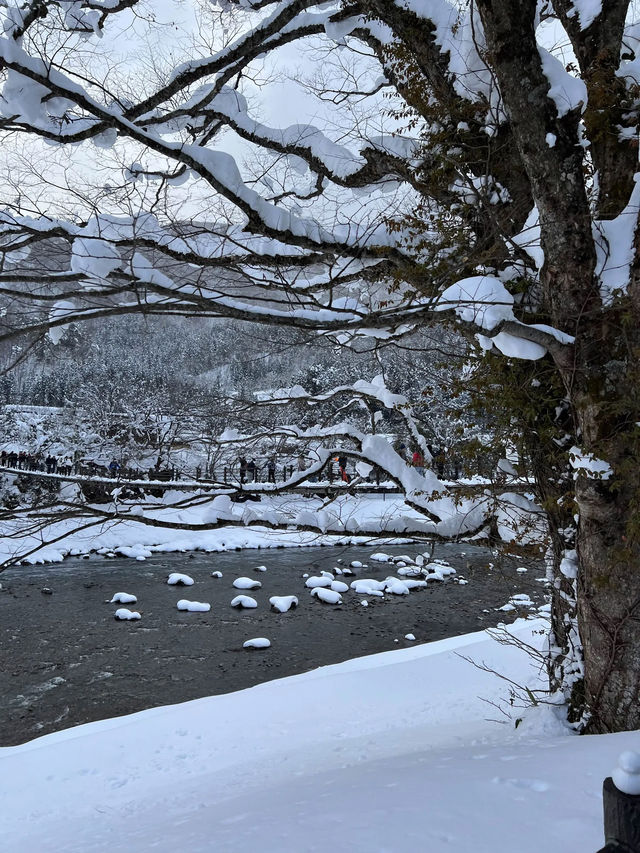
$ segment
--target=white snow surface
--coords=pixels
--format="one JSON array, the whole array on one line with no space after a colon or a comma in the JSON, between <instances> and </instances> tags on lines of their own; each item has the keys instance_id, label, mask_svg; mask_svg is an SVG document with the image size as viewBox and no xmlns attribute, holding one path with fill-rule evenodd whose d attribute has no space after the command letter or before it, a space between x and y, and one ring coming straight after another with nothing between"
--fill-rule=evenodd
<instances>
[{"instance_id":1,"label":"white snow surface","mask_svg":"<svg viewBox=\"0 0 640 853\"><path fill-rule=\"evenodd\" d=\"M2 750L0 835L6 850L45 853L160 853L224 851L228 853L299 853L303 851L391 851L401 853L424 849L434 853L487 853L510 848L526 853L596 850L603 844L601 786L622 753L637 748L638 732L578 738L568 732L549 705L529 710L519 727L489 721L486 701L506 699L503 681L465 661L460 654L481 662L519 683L534 684L536 676L530 660L517 648L500 645L483 632L352 660L240 691L80 726ZM511 630L526 642L539 643L543 621L518 622Z\"/></svg>"},{"instance_id":2,"label":"white snow surface","mask_svg":"<svg viewBox=\"0 0 640 853\"><path fill-rule=\"evenodd\" d=\"M132 604L137 602L136 596L125 592L119 592L114 595L110 601L112 603Z\"/></svg>"},{"instance_id":3,"label":"white snow surface","mask_svg":"<svg viewBox=\"0 0 640 853\"><path fill-rule=\"evenodd\" d=\"M427 520L406 504L401 495L347 495L337 497L329 507L322 507L322 499L284 496L264 496L259 509L267 518L269 513L288 520L303 506L308 507L318 516L324 513L336 533L322 534L313 531L273 530L257 525L248 527L243 524L245 509L235 508L228 516L238 521L238 525L216 529L183 530L155 525L150 527L135 518L124 518L113 524L96 523L93 527L77 531L75 520L65 520L49 525L41 535L33 534L18 521L0 522L0 559L16 558L16 539L20 544L19 553L27 554L24 559L29 564L59 562L71 554L116 551L126 557L149 556L155 553L191 551L220 552L249 548L300 547L322 544L366 544L371 541L367 534L387 530L390 534L380 545L406 542L411 533L437 531L447 534L459 532L461 527L471 528L485 516L484 498L473 501L464 500L458 508L450 497L437 498L428 504L437 512L442 511L444 520L437 525ZM166 506L161 499L144 512L156 521L203 523L214 505L216 515L221 514L224 501L231 503L226 495L217 497L204 507L177 509L169 504L180 500L187 493L174 491ZM409 493L419 501L424 491L441 485L429 470L423 477L401 460L396 466L398 479L403 481ZM370 436L364 443L372 443L392 455L393 450L382 436Z\"/></svg>"},{"instance_id":4,"label":"white snow surface","mask_svg":"<svg viewBox=\"0 0 640 853\"><path fill-rule=\"evenodd\" d=\"M176 572L170 574L167 580L167 585L182 585L189 586L193 585L194 581L191 577L185 574Z\"/></svg>"},{"instance_id":5,"label":"white snow surface","mask_svg":"<svg viewBox=\"0 0 640 853\"><path fill-rule=\"evenodd\" d=\"M584 30L588 28L602 11L602 0L573 0L573 8L569 11L569 16L577 14L580 22L581 29Z\"/></svg>"},{"instance_id":6,"label":"white snow surface","mask_svg":"<svg viewBox=\"0 0 640 853\"><path fill-rule=\"evenodd\" d=\"M142 619L140 613L136 611L132 611L126 608L120 608L115 611L114 618L120 621L129 621Z\"/></svg>"},{"instance_id":7,"label":"white snow surface","mask_svg":"<svg viewBox=\"0 0 640 853\"><path fill-rule=\"evenodd\" d=\"M262 586L261 582L245 577L239 577L233 581L233 586L237 589L247 589L249 590L258 589Z\"/></svg>"},{"instance_id":8,"label":"white snow surface","mask_svg":"<svg viewBox=\"0 0 640 853\"><path fill-rule=\"evenodd\" d=\"M569 453L569 459L571 467L575 470L574 478L581 474L589 478L607 480L612 476L613 470L609 463L594 456L593 454L585 452L576 446L571 446Z\"/></svg>"},{"instance_id":9,"label":"white snow surface","mask_svg":"<svg viewBox=\"0 0 640 853\"><path fill-rule=\"evenodd\" d=\"M248 609L252 609L257 608L257 601L253 598L249 596L243 595L238 595L232 599L231 604L232 607Z\"/></svg>"},{"instance_id":10,"label":"white snow surface","mask_svg":"<svg viewBox=\"0 0 640 853\"><path fill-rule=\"evenodd\" d=\"M253 638L248 640L243 643L243 648L257 648L255 649L267 648L271 646L271 642L266 638Z\"/></svg>"},{"instance_id":11,"label":"white snow surface","mask_svg":"<svg viewBox=\"0 0 640 853\"><path fill-rule=\"evenodd\" d=\"M286 596L273 596L269 598L269 603L274 610L281 613L287 612L292 608L298 607L298 598L293 595L288 595Z\"/></svg>"},{"instance_id":12,"label":"white snow surface","mask_svg":"<svg viewBox=\"0 0 640 853\"><path fill-rule=\"evenodd\" d=\"M321 601L327 604L342 604L342 598L339 592L329 589L321 587L316 587L311 590L311 595L317 598Z\"/></svg>"},{"instance_id":13,"label":"white snow surface","mask_svg":"<svg viewBox=\"0 0 640 853\"><path fill-rule=\"evenodd\" d=\"M624 752L619 756L618 763L612 774L612 778L615 785L619 790L629 795L640 795L640 753L628 750Z\"/></svg>"},{"instance_id":14,"label":"white snow surface","mask_svg":"<svg viewBox=\"0 0 640 853\"><path fill-rule=\"evenodd\" d=\"M199 602L182 599L177 602L177 609L182 611L195 612L208 612L212 606L208 603Z\"/></svg>"}]
</instances>

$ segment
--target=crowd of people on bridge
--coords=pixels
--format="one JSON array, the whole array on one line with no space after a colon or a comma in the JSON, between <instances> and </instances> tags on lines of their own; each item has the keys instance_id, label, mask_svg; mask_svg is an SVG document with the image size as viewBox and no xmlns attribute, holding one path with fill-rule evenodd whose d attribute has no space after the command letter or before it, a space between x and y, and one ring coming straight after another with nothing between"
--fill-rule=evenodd
<instances>
[{"instance_id":1,"label":"crowd of people on bridge","mask_svg":"<svg viewBox=\"0 0 640 853\"><path fill-rule=\"evenodd\" d=\"M254 458L247 460L246 456L242 455L238 458L239 475L240 483L244 484L248 482L261 482L266 474L266 482L272 483L276 483L276 456L270 456L263 465L258 464ZM287 475L287 466L283 466L285 480ZM298 469L304 471L304 465ZM289 466L292 472L294 466Z\"/></svg>"},{"instance_id":2,"label":"crowd of people on bridge","mask_svg":"<svg viewBox=\"0 0 640 853\"><path fill-rule=\"evenodd\" d=\"M45 457L42 453L31 453L23 450L19 451L7 451L3 449L0 453L0 466L15 469L33 472L44 472L52 474L70 475L74 468L74 462L70 457L66 456L57 457L49 454Z\"/></svg>"},{"instance_id":3,"label":"crowd of people on bridge","mask_svg":"<svg viewBox=\"0 0 640 853\"><path fill-rule=\"evenodd\" d=\"M81 458L80 453L55 455L36 451L17 450L11 447L0 451L0 467L27 472L38 472L63 476L80 475L118 479L178 480L185 476L184 472L163 463L162 457L147 471L122 466L115 457L107 464ZM272 483L292 477L295 470L302 472L309 466L305 454L300 453L295 465L288 461L278 467L276 454L257 460L253 457L247 458L249 454L240 454L235 464L224 467L223 479L239 480L241 484L264 482ZM445 474L445 464L453 479L457 479L461 468L460 463L453 457L447 459L444 449L427 445L432 459L426 463L422 450L416 447L411 449L405 443L400 443L395 447L400 456L420 474L424 474L425 467L431 467L440 478ZM337 480L346 484L351 483L352 475L349 469L350 462L347 452L343 452L331 459L324 470L324 474L331 483ZM374 467L368 479L378 483L385 474ZM215 479L213 467L207 466L204 479L211 480ZM195 469L195 480L203 479L203 468L198 464ZM316 481L324 475L319 472L309 478Z\"/></svg>"}]
</instances>

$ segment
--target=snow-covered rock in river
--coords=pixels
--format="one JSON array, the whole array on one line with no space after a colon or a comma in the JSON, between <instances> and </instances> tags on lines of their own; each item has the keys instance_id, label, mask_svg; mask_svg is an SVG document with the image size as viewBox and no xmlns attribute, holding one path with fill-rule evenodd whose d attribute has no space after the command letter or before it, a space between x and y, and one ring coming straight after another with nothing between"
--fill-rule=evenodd
<instances>
[{"instance_id":1,"label":"snow-covered rock in river","mask_svg":"<svg viewBox=\"0 0 640 853\"><path fill-rule=\"evenodd\" d=\"M120 608L114 613L114 618L119 621L126 621L137 620L141 619L140 613L136 611L132 611L126 608Z\"/></svg>"},{"instance_id":2,"label":"snow-covered rock in river","mask_svg":"<svg viewBox=\"0 0 640 853\"><path fill-rule=\"evenodd\" d=\"M415 641L416 638L415 637L413 633L409 633L405 635L404 638L405 639L409 641Z\"/></svg>"},{"instance_id":3,"label":"snow-covered rock in river","mask_svg":"<svg viewBox=\"0 0 640 853\"><path fill-rule=\"evenodd\" d=\"M231 602L231 606L235 608L244 609L251 609L258 607L257 602L254 598L244 595L237 595Z\"/></svg>"},{"instance_id":4,"label":"snow-covered rock in river","mask_svg":"<svg viewBox=\"0 0 640 853\"><path fill-rule=\"evenodd\" d=\"M328 604L342 604L342 599L341 594L333 590L320 587L312 588L311 595Z\"/></svg>"},{"instance_id":5,"label":"snow-covered rock in river","mask_svg":"<svg viewBox=\"0 0 640 853\"><path fill-rule=\"evenodd\" d=\"M351 568L362 568L364 564L360 561L356 560L352 560L349 564Z\"/></svg>"},{"instance_id":6,"label":"snow-covered rock in river","mask_svg":"<svg viewBox=\"0 0 640 853\"><path fill-rule=\"evenodd\" d=\"M212 572L211 573L211 577L218 578L222 578L223 576L222 572L217 570Z\"/></svg>"},{"instance_id":7,"label":"snow-covered rock in river","mask_svg":"<svg viewBox=\"0 0 640 853\"><path fill-rule=\"evenodd\" d=\"M384 582L384 587L386 592L397 595L406 595L410 593L409 588L405 582L393 577L387 577Z\"/></svg>"},{"instance_id":8,"label":"snow-covered rock in river","mask_svg":"<svg viewBox=\"0 0 640 853\"><path fill-rule=\"evenodd\" d=\"M373 561L380 562L389 562L391 559L390 555L382 552L377 552L371 555L369 559Z\"/></svg>"},{"instance_id":9,"label":"snow-covered rock in river","mask_svg":"<svg viewBox=\"0 0 640 853\"><path fill-rule=\"evenodd\" d=\"M267 567L263 565L259 565L255 567L254 566L254 571L261 572L265 572L267 571Z\"/></svg>"},{"instance_id":10,"label":"snow-covered rock in river","mask_svg":"<svg viewBox=\"0 0 640 853\"><path fill-rule=\"evenodd\" d=\"M272 596L269 600L272 610L283 613L288 611L288 610L296 608L298 604L298 598L292 594L288 596Z\"/></svg>"},{"instance_id":11,"label":"snow-covered rock in river","mask_svg":"<svg viewBox=\"0 0 640 853\"><path fill-rule=\"evenodd\" d=\"M246 589L250 590L257 589L261 588L262 584L255 580L245 577L239 577L233 581L234 588L239 589Z\"/></svg>"},{"instance_id":12,"label":"snow-covered rock in river","mask_svg":"<svg viewBox=\"0 0 640 853\"><path fill-rule=\"evenodd\" d=\"M249 648L260 649L269 648L271 644L267 638L254 638L249 640L248 640L243 643L243 648Z\"/></svg>"},{"instance_id":13,"label":"snow-covered rock in river","mask_svg":"<svg viewBox=\"0 0 640 853\"><path fill-rule=\"evenodd\" d=\"M305 582L305 586L312 589L315 588L326 587L330 587L332 583L332 577L318 576L310 576Z\"/></svg>"},{"instance_id":14,"label":"snow-covered rock in river","mask_svg":"<svg viewBox=\"0 0 640 853\"><path fill-rule=\"evenodd\" d=\"M397 574L404 577L421 577L423 574L423 570L419 566L415 565L407 565L400 563L395 565L399 568L397 568Z\"/></svg>"},{"instance_id":15,"label":"snow-covered rock in river","mask_svg":"<svg viewBox=\"0 0 640 853\"><path fill-rule=\"evenodd\" d=\"M135 595L129 594L125 592L119 592L114 595L110 601L112 603L132 604L137 602L137 598Z\"/></svg>"},{"instance_id":16,"label":"snow-covered rock in river","mask_svg":"<svg viewBox=\"0 0 640 853\"><path fill-rule=\"evenodd\" d=\"M331 590L341 593L347 592L349 590L349 586L345 583L341 581L333 581L330 586Z\"/></svg>"},{"instance_id":17,"label":"snow-covered rock in river","mask_svg":"<svg viewBox=\"0 0 640 853\"><path fill-rule=\"evenodd\" d=\"M350 587L358 594L370 595L377 597L383 597L384 583L373 579L359 579L352 582Z\"/></svg>"},{"instance_id":18,"label":"snow-covered rock in river","mask_svg":"<svg viewBox=\"0 0 640 853\"><path fill-rule=\"evenodd\" d=\"M211 605L206 603L182 599L177 602L177 609L182 611L197 612L209 612Z\"/></svg>"},{"instance_id":19,"label":"snow-covered rock in river","mask_svg":"<svg viewBox=\"0 0 640 853\"><path fill-rule=\"evenodd\" d=\"M194 584L194 580L189 576L185 574L179 573L171 573L167 580L167 584L172 585L176 585L189 586Z\"/></svg>"},{"instance_id":20,"label":"snow-covered rock in river","mask_svg":"<svg viewBox=\"0 0 640 853\"><path fill-rule=\"evenodd\" d=\"M456 574L456 570L451 566L443 561L433 561L426 565L423 570L436 574L443 578L451 575Z\"/></svg>"},{"instance_id":21,"label":"snow-covered rock in river","mask_svg":"<svg viewBox=\"0 0 640 853\"><path fill-rule=\"evenodd\" d=\"M428 585L426 580L422 579L405 579L403 582L409 590L420 588L424 588Z\"/></svg>"},{"instance_id":22,"label":"snow-covered rock in river","mask_svg":"<svg viewBox=\"0 0 640 853\"><path fill-rule=\"evenodd\" d=\"M509 598L509 603L518 607L524 607L531 608L535 606L529 595L524 593L522 594L514 594Z\"/></svg>"}]
</instances>

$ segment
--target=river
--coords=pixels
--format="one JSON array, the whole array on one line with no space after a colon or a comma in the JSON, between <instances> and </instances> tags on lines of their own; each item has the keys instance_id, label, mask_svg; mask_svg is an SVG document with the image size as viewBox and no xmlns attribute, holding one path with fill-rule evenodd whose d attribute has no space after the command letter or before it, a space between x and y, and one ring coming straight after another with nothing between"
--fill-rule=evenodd
<instances>
[{"instance_id":1,"label":"river","mask_svg":"<svg viewBox=\"0 0 640 853\"><path fill-rule=\"evenodd\" d=\"M341 606L326 605L311 597L302 576L349 565L355 559L369 565L355 570L358 576L382 579L394 573L392 565L368 560L375 551L416 556L424 545L292 548L217 553L157 554L142 561L94 556L41 566L15 566L0 575L0 697L2 704L1 746L13 745L70 726L163 705L236 690L354 657L412 645L404 636L412 632L420 643L490 627L515 616L497 610L515 593L528 593L538 605L544 602L543 566L540 560L496 557L488 549L469 545L445 544L436 546L434 557L447 561L468 584L450 578L402 596L387 595L382 599L346 592ZM247 593L259 602L255 610L236 611L229 604L240 591L231 585L239 575L261 581L262 588ZM137 595L138 603L129 607L142 613L139 621L117 622L113 616L118 605L108 603L114 594L122 591ZM283 614L270 611L268 600L272 595L297 595L299 607ZM181 612L175 606L180 598L211 603L210 612ZM169 572L183 572L194 578L194 586L176 588L165 583ZM272 647L262 650L243 649L244 640L267 636ZM215 569L223 573L223 578L210 577ZM266 573L254 570L260 563L267 567Z\"/></svg>"}]
</instances>

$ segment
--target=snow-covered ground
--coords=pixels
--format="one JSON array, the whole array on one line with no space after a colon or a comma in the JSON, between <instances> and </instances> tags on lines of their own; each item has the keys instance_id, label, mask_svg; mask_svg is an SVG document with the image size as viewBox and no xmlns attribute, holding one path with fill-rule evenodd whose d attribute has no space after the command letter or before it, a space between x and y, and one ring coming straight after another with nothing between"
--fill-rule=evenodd
<instances>
[{"instance_id":1,"label":"snow-covered ground","mask_svg":"<svg viewBox=\"0 0 640 853\"><path fill-rule=\"evenodd\" d=\"M340 498L332 504L332 520L337 529L345 530L345 535L325 535L297 530L272 530L263 526L245 526L246 514L253 512L251 504L234 504L225 498L213 512L210 505L176 509L172 505L189 496L183 493L168 492L148 514L174 524L206 524L219 519L238 522L232 526L194 531L145 525L134 517L96 518L96 524L77 531L79 524L73 520L60 521L37 533L29 533L24 522L10 522L0 525L0 562L22 553L28 563L59 562L65 557L91 552L115 552L123 556L145 558L156 552L176 552L198 550L216 552L248 548L298 547L319 544L358 544L370 541L371 536L366 534L384 527L390 519L413 517L419 523L420 517L404 503L400 496ZM266 512L277 513L278 517L294 519L306 508L318 509L321 500L289 496L265 498ZM23 528L19 538L14 538L19 528ZM398 537L395 542L409 541Z\"/></svg>"},{"instance_id":2,"label":"snow-covered ground","mask_svg":"<svg viewBox=\"0 0 640 853\"><path fill-rule=\"evenodd\" d=\"M504 698L505 682L471 665L461 655L482 663L519 682L534 683L537 677L528 658L517 648L501 645L482 632L350 661L241 691L81 726L0 751L2 769L0 831L3 849L16 853L87 853L98 851L137 853L205 853L285 853L357 851L372 853L517 851L521 853L588 853L602 846L601 784L614 768L619 752L638 747L638 733L578 738L565 729L548 705L529 710L517 730L490 703ZM511 630L527 642L542 643L541 621L518 622ZM251 651L268 657L271 649Z\"/></svg>"},{"instance_id":3,"label":"snow-covered ground","mask_svg":"<svg viewBox=\"0 0 640 853\"><path fill-rule=\"evenodd\" d=\"M88 519L60 521L34 533L30 518L0 524L0 562L22 556L27 563L59 562L66 557L92 552L111 552L142 560L156 552L176 552L196 550L215 552L247 548L300 547L321 544L364 544L378 538L383 530L391 535L382 541L407 542L413 534L425 534L425 519L406 504L400 495L371 495L341 496L327 505L322 499L297 496L264 497L259 506L255 503L235 504L223 495L210 503L188 507L179 504L190 495L171 491L144 510L131 504L119 505L119 516ZM196 530L146 525L138 520L142 512L154 520L175 525L203 525L227 522L230 526ZM525 519L518 537L521 543L534 543L540 540L540 531L530 529L531 519ZM514 514L510 517L511 527L503 518L506 542L514 538L514 524L519 531L517 513L523 511L514 505ZM258 516L276 523L292 525L290 529L273 530L255 523ZM294 525L316 524L332 533L296 530Z\"/></svg>"}]
</instances>

